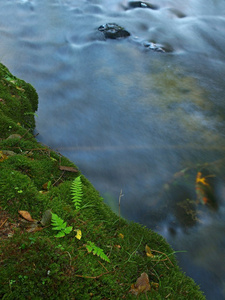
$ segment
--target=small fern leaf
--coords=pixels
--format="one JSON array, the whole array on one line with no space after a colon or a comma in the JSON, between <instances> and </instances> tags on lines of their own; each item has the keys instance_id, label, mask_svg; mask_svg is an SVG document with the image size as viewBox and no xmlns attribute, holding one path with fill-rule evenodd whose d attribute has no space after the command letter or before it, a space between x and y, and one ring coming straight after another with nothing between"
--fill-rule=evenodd
<instances>
[{"instance_id":1,"label":"small fern leaf","mask_svg":"<svg viewBox=\"0 0 225 300\"><path fill-rule=\"evenodd\" d=\"M80 176L78 176L72 183L71 187L72 201L74 203L76 210L79 210L80 208L81 203L83 194L82 189L82 184Z\"/></svg>"},{"instance_id":2,"label":"small fern leaf","mask_svg":"<svg viewBox=\"0 0 225 300\"><path fill-rule=\"evenodd\" d=\"M59 232L54 236L58 238L66 236L64 235L66 234L62 231Z\"/></svg>"},{"instance_id":3,"label":"small fern leaf","mask_svg":"<svg viewBox=\"0 0 225 300\"><path fill-rule=\"evenodd\" d=\"M110 262L110 260L101 248L97 247L93 242L88 241L88 245L87 243L86 247L89 253L91 252L94 254L92 255L96 255L98 256L102 259L108 262Z\"/></svg>"},{"instance_id":4,"label":"small fern leaf","mask_svg":"<svg viewBox=\"0 0 225 300\"><path fill-rule=\"evenodd\" d=\"M71 226L67 227L66 227L63 232L66 234L68 234L72 231L73 227Z\"/></svg>"},{"instance_id":5,"label":"small fern leaf","mask_svg":"<svg viewBox=\"0 0 225 300\"><path fill-rule=\"evenodd\" d=\"M94 243L90 242L89 240L87 245L86 243L87 252L88 250L89 253L92 252L94 245Z\"/></svg>"},{"instance_id":6,"label":"small fern leaf","mask_svg":"<svg viewBox=\"0 0 225 300\"><path fill-rule=\"evenodd\" d=\"M64 222L64 220L60 218L57 214L52 213L52 215L51 224L53 228L51 229L55 230L60 231L54 236L58 238L63 237L71 232L73 227L67 227L67 222Z\"/></svg>"},{"instance_id":7,"label":"small fern leaf","mask_svg":"<svg viewBox=\"0 0 225 300\"><path fill-rule=\"evenodd\" d=\"M60 216L59 218L57 214L52 213L52 215L51 222L53 227L57 227L55 226L61 227L64 222L65 221L60 218Z\"/></svg>"}]
</instances>

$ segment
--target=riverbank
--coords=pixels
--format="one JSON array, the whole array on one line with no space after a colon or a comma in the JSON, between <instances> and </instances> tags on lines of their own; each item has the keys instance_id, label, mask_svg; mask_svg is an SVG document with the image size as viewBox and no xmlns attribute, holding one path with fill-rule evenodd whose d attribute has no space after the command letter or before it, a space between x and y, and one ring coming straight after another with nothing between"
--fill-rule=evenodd
<instances>
[{"instance_id":1,"label":"riverbank","mask_svg":"<svg viewBox=\"0 0 225 300\"><path fill-rule=\"evenodd\" d=\"M192 279L186 276L177 265L173 250L161 236L150 230L136 223L128 222L114 214L104 202L96 190L71 161L47 147L37 142L33 133L35 126L35 120L34 115L38 105L38 96L34 88L29 84L13 76L6 67L0 64L0 212L0 295L1 299L125 299L136 299L136 294L141 299L206 299ZM55 237L58 231L49 220L49 211L57 215L68 227L72 227L71 231L60 238ZM74 205L70 187L80 175L82 195L79 209Z\"/></svg>"}]
</instances>

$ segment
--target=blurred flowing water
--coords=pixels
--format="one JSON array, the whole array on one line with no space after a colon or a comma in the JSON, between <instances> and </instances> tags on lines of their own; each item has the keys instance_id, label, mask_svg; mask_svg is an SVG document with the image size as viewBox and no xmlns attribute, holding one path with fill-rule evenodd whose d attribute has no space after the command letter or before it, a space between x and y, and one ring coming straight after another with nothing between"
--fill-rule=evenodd
<instances>
[{"instance_id":1,"label":"blurred flowing water","mask_svg":"<svg viewBox=\"0 0 225 300\"><path fill-rule=\"evenodd\" d=\"M221 0L174 0L154 0L150 2L160 7L156 10L144 8L127 9L128 1L116 0L29 0L9 0L0 2L0 61L8 66L13 73L34 85L39 95L39 106L37 124L38 139L71 159L100 192L106 202L118 213L118 199L121 188L124 195L121 200L121 213L125 218L139 222L163 235L176 251L187 251L176 254L180 265L201 287L208 299L225 299L225 293L224 235L225 227L225 152L224 128L225 124L224 82L225 66L225 2ZM104 40L97 28L101 25L110 22L119 24L132 34L128 39ZM195 180L199 171L206 180L205 188L211 189L206 205L201 203L201 195L196 194ZM147 49L142 45L146 41L158 43L170 51L161 54Z\"/></svg>"}]
</instances>

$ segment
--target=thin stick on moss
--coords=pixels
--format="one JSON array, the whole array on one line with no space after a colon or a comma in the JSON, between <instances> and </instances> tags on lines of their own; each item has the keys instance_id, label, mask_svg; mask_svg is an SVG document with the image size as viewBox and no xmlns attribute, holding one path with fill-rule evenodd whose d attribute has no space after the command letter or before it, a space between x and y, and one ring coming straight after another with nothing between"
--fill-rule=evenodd
<instances>
[{"instance_id":1,"label":"thin stick on moss","mask_svg":"<svg viewBox=\"0 0 225 300\"><path fill-rule=\"evenodd\" d=\"M59 178L51 185L54 186L55 186L63 176L65 172L66 171L63 171Z\"/></svg>"},{"instance_id":2,"label":"thin stick on moss","mask_svg":"<svg viewBox=\"0 0 225 300\"><path fill-rule=\"evenodd\" d=\"M0 226L0 228L3 227L4 223L5 224L8 219L7 217L2 223Z\"/></svg>"},{"instance_id":3,"label":"thin stick on moss","mask_svg":"<svg viewBox=\"0 0 225 300\"><path fill-rule=\"evenodd\" d=\"M164 259L158 261L164 261L169 260L169 262L170 262L172 266L174 266L170 259L169 258L166 254L160 251L155 250L151 250L152 252L156 252L166 256L168 258ZM153 259L153 261L154 261L154 260Z\"/></svg>"},{"instance_id":4,"label":"thin stick on moss","mask_svg":"<svg viewBox=\"0 0 225 300\"><path fill-rule=\"evenodd\" d=\"M70 267L71 265L72 258L69 252L68 251L64 251L69 255L70 259Z\"/></svg>"},{"instance_id":5,"label":"thin stick on moss","mask_svg":"<svg viewBox=\"0 0 225 300\"><path fill-rule=\"evenodd\" d=\"M143 238L144 237L142 237L139 244L135 250L130 254L130 253L126 251L128 253L129 257L125 262L124 264L130 261L131 257L136 253L142 242Z\"/></svg>"},{"instance_id":6,"label":"thin stick on moss","mask_svg":"<svg viewBox=\"0 0 225 300\"><path fill-rule=\"evenodd\" d=\"M99 261L98 261L101 266L108 272L109 272L105 266Z\"/></svg>"},{"instance_id":7,"label":"thin stick on moss","mask_svg":"<svg viewBox=\"0 0 225 300\"><path fill-rule=\"evenodd\" d=\"M75 274L74 276L82 278L95 279L97 279L104 275L109 274L107 273L112 273L108 271L108 272L103 273L97 276L91 276L77 275Z\"/></svg>"},{"instance_id":8,"label":"thin stick on moss","mask_svg":"<svg viewBox=\"0 0 225 300\"><path fill-rule=\"evenodd\" d=\"M122 193L122 189L121 189L119 197L119 223L120 221L120 207L121 199L124 195Z\"/></svg>"}]
</instances>

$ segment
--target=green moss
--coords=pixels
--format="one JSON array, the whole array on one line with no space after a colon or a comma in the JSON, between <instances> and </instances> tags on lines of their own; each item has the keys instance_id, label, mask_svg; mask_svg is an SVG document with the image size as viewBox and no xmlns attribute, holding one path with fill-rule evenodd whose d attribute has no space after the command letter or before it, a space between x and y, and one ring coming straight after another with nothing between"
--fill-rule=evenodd
<instances>
[{"instance_id":1,"label":"green moss","mask_svg":"<svg viewBox=\"0 0 225 300\"><path fill-rule=\"evenodd\" d=\"M16 123L19 123L26 128L30 128L34 129L35 125L34 117L34 113L37 109L38 101L38 96L35 90L31 85L16 77L12 75L6 67L0 64L0 83L1 87L0 92L0 112L2 112Z\"/></svg>"},{"instance_id":2,"label":"green moss","mask_svg":"<svg viewBox=\"0 0 225 300\"><path fill-rule=\"evenodd\" d=\"M148 274L150 281L158 284L159 288L155 290L153 283L151 290L147 294L149 299L205 299L198 286L179 269L172 249L160 235L136 223L130 223L114 214L109 208L91 184L80 172L76 173L60 170L60 165L77 168L72 162L38 143L32 135L32 128L34 128L34 113L37 108L37 95L32 86L13 76L4 66L0 64L0 118L0 130L1 134L0 147L0 220L2 225L0 229L0 299L100 299L136 299L136 296L130 293L131 286L144 271ZM18 214L18 210L27 210L33 218L40 221L44 211L50 209L74 228L72 232L63 238L56 238L51 226L43 226L36 224L33 231L23 226ZM83 196L81 204L82 210L76 210L72 202L71 189L72 180L81 174ZM110 259L109 263L88 252L85 246L89 241L93 242L97 247L101 248ZM147 257L145 250L146 244L150 247L155 257ZM76 239L76 232L79 228L83 234L81 240ZM7 139L11 134L19 134L19 137ZM140 294L139 299L146 299L145 294Z\"/></svg>"}]
</instances>

